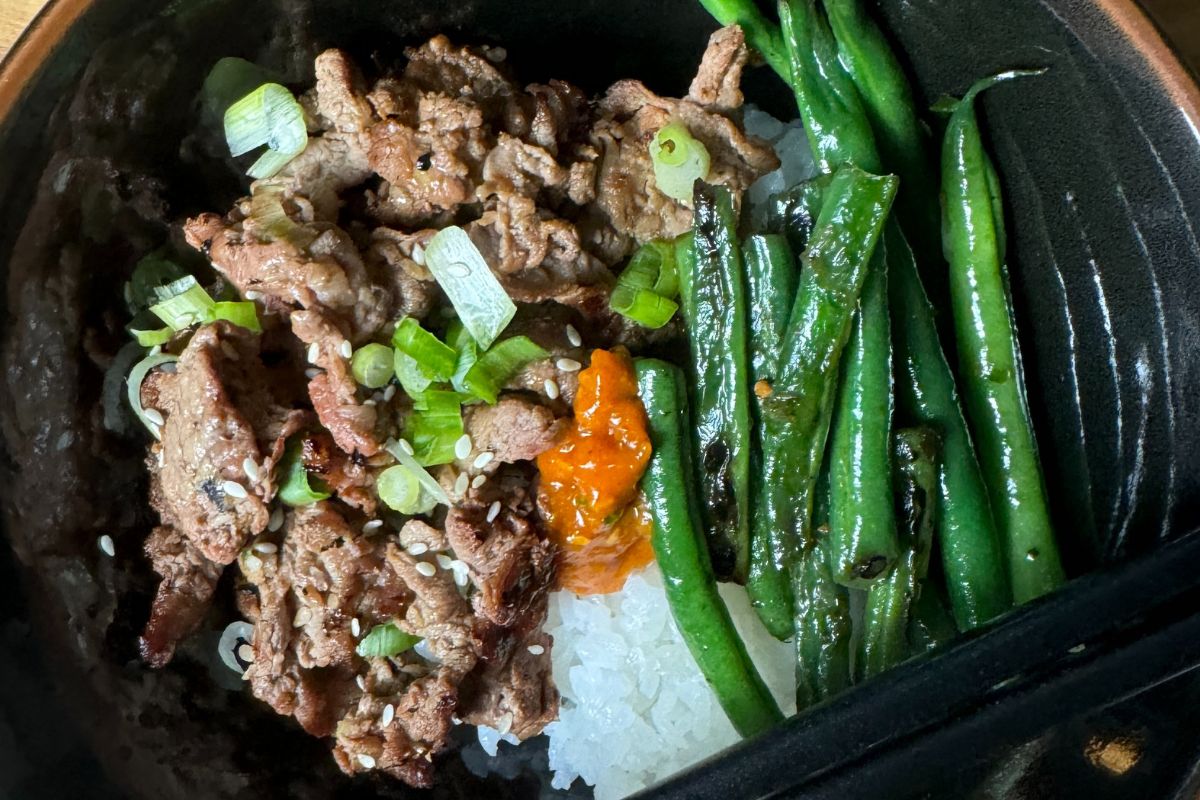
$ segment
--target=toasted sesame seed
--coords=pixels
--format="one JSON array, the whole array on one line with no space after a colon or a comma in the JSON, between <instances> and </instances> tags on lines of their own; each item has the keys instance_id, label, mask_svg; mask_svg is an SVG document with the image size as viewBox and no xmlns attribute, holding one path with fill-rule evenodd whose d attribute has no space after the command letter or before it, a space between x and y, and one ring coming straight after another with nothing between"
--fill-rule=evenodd
<instances>
[{"instance_id":1,"label":"toasted sesame seed","mask_svg":"<svg viewBox=\"0 0 1200 800\"><path fill-rule=\"evenodd\" d=\"M369 770L375 768L376 764L376 760L370 755L364 753L360 753L355 756L362 767Z\"/></svg>"},{"instance_id":2,"label":"toasted sesame seed","mask_svg":"<svg viewBox=\"0 0 1200 800\"><path fill-rule=\"evenodd\" d=\"M493 452L489 451L484 451L477 456L473 463L473 467L476 469L482 469L488 465L495 457Z\"/></svg>"},{"instance_id":3,"label":"toasted sesame seed","mask_svg":"<svg viewBox=\"0 0 1200 800\"><path fill-rule=\"evenodd\" d=\"M366 691L365 679L363 675L357 675L355 680L358 687L361 691Z\"/></svg>"},{"instance_id":4,"label":"toasted sesame seed","mask_svg":"<svg viewBox=\"0 0 1200 800\"><path fill-rule=\"evenodd\" d=\"M344 358L351 358L353 354L353 348L351 344L348 340L343 340L340 344L338 350L340 355Z\"/></svg>"},{"instance_id":5,"label":"toasted sesame seed","mask_svg":"<svg viewBox=\"0 0 1200 800\"><path fill-rule=\"evenodd\" d=\"M147 420L156 425L162 427L165 423L165 419L160 411L152 408L146 408L143 412Z\"/></svg>"},{"instance_id":6,"label":"toasted sesame seed","mask_svg":"<svg viewBox=\"0 0 1200 800\"><path fill-rule=\"evenodd\" d=\"M368 407L372 407L376 405L376 401L372 398L364 401L362 405Z\"/></svg>"},{"instance_id":7,"label":"toasted sesame seed","mask_svg":"<svg viewBox=\"0 0 1200 800\"><path fill-rule=\"evenodd\" d=\"M307 606L301 606L297 611L292 622L294 627L303 627L312 619L312 610Z\"/></svg>"},{"instance_id":8,"label":"toasted sesame seed","mask_svg":"<svg viewBox=\"0 0 1200 800\"><path fill-rule=\"evenodd\" d=\"M454 581L457 586L462 587L466 586L469 580L469 574L464 570L454 570L453 573Z\"/></svg>"},{"instance_id":9,"label":"toasted sesame seed","mask_svg":"<svg viewBox=\"0 0 1200 800\"><path fill-rule=\"evenodd\" d=\"M307 358L309 362L316 363L320 357L320 348L317 342L312 342L307 349Z\"/></svg>"},{"instance_id":10,"label":"toasted sesame seed","mask_svg":"<svg viewBox=\"0 0 1200 800\"><path fill-rule=\"evenodd\" d=\"M114 541L110 535L105 534L98 537L98 545L100 550L106 555L110 557L115 557L115 545Z\"/></svg>"},{"instance_id":11,"label":"toasted sesame seed","mask_svg":"<svg viewBox=\"0 0 1200 800\"><path fill-rule=\"evenodd\" d=\"M477 489L481 487L486 483L487 477L481 473L473 478L470 485L473 489Z\"/></svg>"},{"instance_id":12,"label":"toasted sesame seed","mask_svg":"<svg viewBox=\"0 0 1200 800\"><path fill-rule=\"evenodd\" d=\"M395 715L395 709L394 705L389 703L385 707L381 716L380 723L382 727L387 727L394 721Z\"/></svg>"},{"instance_id":13,"label":"toasted sesame seed","mask_svg":"<svg viewBox=\"0 0 1200 800\"><path fill-rule=\"evenodd\" d=\"M558 384L552 379L546 379L544 382L544 389L548 398L552 400L557 399L560 395L560 389Z\"/></svg>"},{"instance_id":14,"label":"toasted sesame seed","mask_svg":"<svg viewBox=\"0 0 1200 800\"><path fill-rule=\"evenodd\" d=\"M246 498L248 493L245 487L234 481L223 481L222 488L224 492L227 496L237 498Z\"/></svg>"},{"instance_id":15,"label":"toasted sesame seed","mask_svg":"<svg viewBox=\"0 0 1200 800\"><path fill-rule=\"evenodd\" d=\"M304 372L305 376L310 380L322 374L322 370L317 368L306 368Z\"/></svg>"},{"instance_id":16,"label":"toasted sesame seed","mask_svg":"<svg viewBox=\"0 0 1200 800\"><path fill-rule=\"evenodd\" d=\"M253 663L255 659L255 651L252 645L244 643L237 648L237 655L240 660L247 663Z\"/></svg>"},{"instance_id":17,"label":"toasted sesame seed","mask_svg":"<svg viewBox=\"0 0 1200 800\"><path fill-rule=\"evenodd\" d=\"M527 649L530 654L535 655L540 655L545 652L545 648L541 645L533 644L535 645L530 645Z\"/></svg>"},{"instance_id":18,"label":"toasted sesame seed","mask_svg":"<svg viewBox=\"0 0 1200 800\"><path fill-rule=\"evenodd\" d=\"M253 290L247 290L244 294L244 298L247 300L254 301L261 300L263 296L261 293Z\"/></svg>"},{"instance_id":19,"label":"toasted sesame seed","mask_svg":"<svg viewBox=\"0 0 1200 800\"><path fill-rule=\"evenodd\" d=\"M447 555L443 553L438 553L435 558L439 566L443 569L450 569L452 559Z\"/></svg>"},{"instance_id":20,"label":"toasted sesame seed","mask_svg":"<svg viewBox=\"0 0 1200 800\"><path fill-rule=\"evenodd\" d=\"M489 524L495 520L499 513L501 506L500 502L497 500L490 505L487 513L486 520Z\"/></svg>"},{"instance_id":21,"label":"toasted sesame seed","mask_svg":"<svg viewBox=\"0 0 1200 800\"><path fill-rule=\"evenodd\" d=\"M580 362L574 359L566 358L561 358L556 361L557 368L565 372L574 372L580 370L582 366Z\"/></svg>"},{"instance_id":22,"label":"toasted sesame seed","mask_svg":"<svg viewBox=\"0 0 1200 800\"><path fill-rule=\"evenodd\" d=\"M429 548L427 544L418 541L408 548L409 554L416 556L422 555L428 552Z\"/></svg>"},{"instance_id":23,"label":"toasted sesame seed","mask_svg":"<svg viewBox=\"0 0 1200 800\"><path fill-rule=\"evenodd\" d=\"M454 485L454 491L456 495L461 496L467 492L469 485L469 477L465 472L459 474Z\"/></svg>"},{"instance_id":24,"label":"toasted sesame seed","mask_svg":"<svg viewBox=\"0 0 1200 800\"><path fill-rule=\"evenodd\" d=\"M419 242L412 247L412 260L420 266L425 266L425 251L423 246Z\"/></svg>"},{"instance_id":25,"label":"toasted sesame seed","mask_svg":"<svg viewBox=\"0 0 1200 800\"><path fill-rule=\"evenodd\" d=\"M400 439L398 443L400 447L405 453L409 455L413 455L415 451L411 443L404 439Z\"/></svg>"},{"instance_id":26,"label":"toasted sesame seed","mask_svg":"<svg viewBox=\"0 0 1200 800\"><path fill-rule=\"evenodd\" d=\"M466 278L470 277L471 273L470 267L468 265L461 263L454 263L447 268L447 272L452 276L458 278Z\"/></svg>"},{"instance_id":27,"label":"toasted sesame seed","mask_svg":"<svg viewBox=\"0 0 1200 800\"><path fill-rule=\"evenodd\" d=\"M354 637L359 637L361 633L361 624L358 618L352 618L350 625L351 632Z\"/></svg>"},{"instance_id":28,"label":"toasted sesame seed","mask_svg":"<svg viewBox=\"0 0 1200 800\"><path fill-rule=\"evenodd\" d=\"M576 328L570 324L566 324L566 335L568 340L573 347L580 347L582 344L582 337Z\"/></svg>"},{"instance_id":29,"label":"toasted sesame seed","mask_svg":"<svg viewBox=\"0 0 1200 800\"><path fill-rule=\"evenodd\" d=\"M396 393L396 384L390 384L383 390L382 399L385 402L390 402Z\"/></svg>"},{"instance_id":30,"label":"toasted sesame seed","mask_svg":"<svg viewBox=\"0 0 1200 800\"><path fill-rule=\"evenodd\" d=\"M255 572L262 567L262 560L253 554L249 554L243 558L242 562L245 569L251 572Z\"/></svg>"},{"instance_id":31,"label":"toasted sesame seed","mask_svg":"<svg viewBox=\"0 0 1200 800\"><path fill-rule=\"evenodd\" d=\"M258 542L253 545L252 549L257 553L270 555L277 553L278 547L275 543L269 542Z\"/></svg>"},{"instance_id":32,"label":"toasted sesame seed","mask_svg":"<svg viewBox=\"0 0 1200 800\"><path fill-rule=\"evenodd\" d=\"M373 531L381 527L383 524L382 520L376 520L370 520L364 524L362 530L365 532Z\"/></svg>"},{"instance_id":33,"label":"toasted sesame seed","mask_svg":"<svg viewBox=\"0 0 1200 800\"><path fill-rule=\"evenodd\" d=\"M459 459L466 459L470 454L472 450L472 441L469 434L464 433L455 443L455 456Z\"/></svg>"},{"instance_id":34,"label":"toasted sesame seed","mask_svg":"<svg viewBox=\"0 0 1200 800\"><path fill-rule=\"evenodd\" d=\"M239 361L240 357L232 344L226 341L222 341L220 345L223 353L226 357L233 361Z\"/></svg>"},{"instance_id":35,"label":"toasted sesame seed","mask_svg":"<svg viewBox=\"0 0 1200 800\"><path fill-rule=\"evenodd\" d=\"M433 564L426 562L420 562L416 564L416 569L418 573L426 577L431 577L436 574L436 569Z\"/></svg>"},{"instance_id":36,"label":"toasted sesame seed","mask_svg":"<svg viewBox=\"0 0 1200 800\"><path fill-rule=\"evenodd\" d=\"M246 457L242 463L243 471L252 483L257 483L261 478L261 470L258 464L252 458Z\"/></svg>"},{"instance_id":37,"label":"toasted sesame seed","mask_svg":"<svg viewBox=\"0 0 1200 800\"><path fill-rule=\"evenodd\" d=\"M276 507L271 513L268 523L268 530L272 532L279 530L283 523L284 519L284 514L282 508Z\"/></svg>"}]
</instances>

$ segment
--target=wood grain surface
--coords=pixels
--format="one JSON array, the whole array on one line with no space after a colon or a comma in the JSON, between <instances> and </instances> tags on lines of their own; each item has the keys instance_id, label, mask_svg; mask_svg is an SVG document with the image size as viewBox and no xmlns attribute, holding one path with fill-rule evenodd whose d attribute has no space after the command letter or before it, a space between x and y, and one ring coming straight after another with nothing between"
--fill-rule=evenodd
<instances>
[{"instance_id":1,"label":"wood grain surface","mask_svg":"<svg viewBox=\"0 0 1200 800\"><path fill-rule=\"evenodd\" d=\"M1200 73L1200 0L1140 0L1196 72ZM0 59L4 55L28 22L44 4L46 0L0 0Z\"/></svg>"}]
</instances>

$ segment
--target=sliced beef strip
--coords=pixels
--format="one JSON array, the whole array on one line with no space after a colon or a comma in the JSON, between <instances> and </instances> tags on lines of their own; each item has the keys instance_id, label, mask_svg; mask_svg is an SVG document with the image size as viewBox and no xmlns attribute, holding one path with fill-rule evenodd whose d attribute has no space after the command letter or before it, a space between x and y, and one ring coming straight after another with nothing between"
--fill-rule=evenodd
<instances>
[{"instance_id":1,"label":"sliced beef strip","mask_svg":"<svg viewBox=\"0 0 1200 800\"><path fill-rule=\"evenodd\" d=\"M429 314L440 291L429 270L416 260L436 230L423 230L409 234L382 226L372 230L366 252L368 268L374 270L378 280L385 285L390 283L394 302L394 313L396 317L410 316L421 320Z\"/></svg>"},{"instance_id":2,"label":"sliced beef strip","mask_svg":"<svg viewBox=\"0 0 1200 800\"><path fill-rule=\"evenodd\" d=\"M337 447L331 435L324 431L309 431L301 441L301 460L309 473L317 476L344 502L370 516L375 513L377 503L373 489L375 482L373 473L368 469L366 460L349 455Z\"/></svg>"},{"instance_id":3,"label":"sliced beef strip","mask_svg":"<svg viewBox=\"0 0 1200 800\"><path fill-rule=\"evenodd\" d=\"M261 465L275 442L262 445L250 420L265 420L271 415L269 394L257 383L262 366L257 357L257 336L227 323L219 322L199 328L181 355L174 374L161 375L153 385L165 419L157 457L152 459L151 503L160 514L163 524L177 528L209 559L221 565L232 562L246 542L264 529L269 518L264 495L270 487L250 482L243 465L248 461ZM231 483L242 489L235 493L226 490Z\"/></svg>"},{"instance_id":4,"label":"sliced beef strip","mask_svg":"<svg viewBox=\"0 0 1200 800\"><path fill-rule=\"evenodd\" d=\"M464 429L471 438L474 454L457 462L460 469L470 470L478 453L487 452L493 453L493 459L484 467L483 471L494 471L500 464L532 460L552 446L562 426L552 410L521 397L508 395L500 397L496 405L476 405L464 409Z\"/></svg>"},{"instance_id":5,"label":"sliced beef strip","mask_svg":"<svg viewBox=\"0 0 1200 800\"><path fill-rule=\"evenodd\" d=\"M165 666L172 658L176 645L196 630L204 618L223 568L207 558L182 533L170 526L157 526L145 543L145 552L150 559L152 568L161 578L146 626L139 640L141 658L150 666L158 668Z\"/></svg>"},{"instance_id":6,"label":"sliced beef strip","mask_svg":"<svg viewBox=\"0 0 1200 800\"><path fill-rule=\"evenodd\" d=\"M734 111L742 106L741 77L750 56L742 29L735 24L718 29L711 35L697 72L689 88L688 99L699 105L724 113Z\"/></svg>"},{"instance_id":7,"label":"sliced beef strip","mask_svg":"<svg viewBox=\"0 0 1200 800\"><path fill-rule=\"evenodd\" d=\"M488 662L470 676L461 689L460 717L470 725L485 725L516 736L522 740L538 734L558 716L559 695L552 678L551 653L552 638L537 627L522 636L512 638L507 657Z\"/></svg>"}]
</instances>

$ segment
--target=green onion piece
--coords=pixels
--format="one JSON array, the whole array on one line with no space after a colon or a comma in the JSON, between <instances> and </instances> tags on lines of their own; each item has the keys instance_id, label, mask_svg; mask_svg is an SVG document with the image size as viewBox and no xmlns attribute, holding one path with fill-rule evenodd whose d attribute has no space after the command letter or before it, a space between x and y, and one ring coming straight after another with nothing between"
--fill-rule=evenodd
<instances>
[{"instance_id":1,"label":"green onion piece","mask_svg":"<svg viewBox=\"0 0 1200 800\"><path fill-rule=\"evenodd\" d=\"M408 515L429 514L438 503L428 492L423 489L417 476L407 466L395 465L384 470L376 477L376 490L379 497L388 507L400 513Z\"/></svg>"},{"instance_id":2,"label":"green onion piece","mask_svg":"<svg viewBox=\"0 0 1200 800\"><path fill-rule=\"evenodd\" d=\"M224 320L254 332L261 332L262 328L258 319L256 305L250 301L222 301L215 303L205 321Z\"/></svg>"},{"instance_id":3,"label":"green onion piece","mask_svg":"<svg viewBox=\"0 0 1200 800\"><path fill-rule=\"evenodd\" d=\"M201 287L193 276L189 275L154 290L159 301L149 309L171 328L178 331L209 320L215 303L205 290Z\"/></svg>"},{"instance_id":4,"label":"green onion piece","mask_svg":"<svg viewBox=\"0 0 1200 800\"><path fill-rule=\"evenodd\" d=\"M614 289L610 298L610 306L613 310L647 328L656 329L660 328L670 321L678 309L678 304L674 301L646 289L637 289L618 284Z\"/></svg>"},{"instance_id":5,"label":"green onion piece","mask_svg":"<svg viewBox=\"0 0 1200 800\"><path fill-rule=\"evenodd\" d=\"M265 83L231 105L225 112L224 123L226 139L232 156L240 156L265 144L269 148L248 171L252 178L261 179L273 176L293 158L304 150L307 144L307 132L303 109L289 90L277 83Z\"/></svg>"},{"instance_id":6,"label":"green onion piece","mask_svg":"<svg viewBox=\"0 0 1200 800\"><path fill-rule=\"evenodd\" d=\"M405 438L412 443L416 461L426 467L454 462L456 458L455 450L456 444L463 435L464 430L461 412L462 395L454 391L429 389L415 398L414 411L408 417L405 424Z\"/></svg>"},{"instance_id":7,"label":"green onion piece","mask_svg":"<svg viewBox=\"0 0 1200 800\"><path fill-rule=\"evenodd\" d=\"M286 212L282 204L282 192L278 188L259 185L252 194L250 216L254 223L254 232L257 238L267 242L282 241L291 241L302 247L311 243L311 232L296 223Z\"/></svg>"},{"instance_id":8,"label":"green onion piece","mask_svg":"<svg viewBox=\"0 0 1200 800\"><path fill-rule=\"evenodd\" d=\"M296 439L289 442L279 467L283 477L279 484L277 496L285 504L294 507L305 506L331 497L322 482L316 479L311 480L303 461L301 440Z\"/></svg>"},{"instance_id":9,"label":"green onion piece","mask_svg":"<svg viewBox=\"0 0 1200 800\"><path fill-rule=\"evenodd\" d=\"M165 327L157 329L141 330L131 329L131 332L139 345L147 348L166 344L175 335L176 331L169 327Z\"/></svg>"},{"instance_id":10,"label":"green onion piece","mask_svg":"<svg viewBox=\"0 0 1200 800\"><path fill-rule=\"evenodd\" d=\"M467 372L463 382L466 389L472 394L490 404L496 403L500 389L527 363L549 357L549 353L525 336L514 336L499 343L483 354Z\"/></svg>"},{"instance_id":11,"label":"green onion piece","mask_svg":"<svg viewBox=\"0 0 1200 800\"><path fill-rule=\"evenodd\" d=\"M466 393L465 376L478 359L478 347L473 339L460 320L455 319L447 329L446 342L457 352L457 359L454 373L450 382L456 391Z\"/></svg>"},{"instance_id":12,"label":"green onion piece","mask_svg":"<svg viewBox=\"0 0 1200 800\"><path fill-rule=\"evenodd\" d=\"M677 122L672 122L658 131L649 146L657 186L662 193L678 201L691 204L694 181L707 179L710 165L710 157L706 147L692 136L685 126Z\"/></svg>"},{"instance_id":13,"label":"green onion piece","mask_svg":"<svg viewBox=\"0 0 1200 800\"><path fill-rule=\"evenodd\" d=\"M354 379L360 384L371 389L378 389L387 385L395 374L394 365L394 353L391 347L376 343L370 343L354 351L351 360L351 369Z\"/></svg>"},{"instance_id":14,"label":"green onion piece","mask_svg":"<svg viewBox=\"0 0 1200 800\"><path fill-rule=\"evenodd\" d=\"M159 354L145 358L134 365L127 380L127 395L129 403L135 415L152 434L155 439L162 439L159 423L148 418L142 405L140 393L142 383L151 370L160 365L179 361L178 356L163 354Z\"/></svg>"},{"instance_id":15,"label":"green onion piece","mask_svg":"<svg viewBox=\"0 0 1200 800\"><path fill-rule=\"evenodd\" d=\"M216 62L206 77L201 90L201 107L206 120L220 121L226 110L239 99L245 97L256 88L272 81L273 77L270 72L247 60L235 57L225 57Z\"/></svg>"},{"instance_id":16,"label":"green onion piece","mask_svg":"<svg viewBox=\"0 0 1200 800\"><path fill-rule=\"evenodd\" d=\"M394 352L393 368L401 386L409 396L415 398L425 391L432 385L433 381L424 371L415 359L397 349Z\"/></svg>"},{"instance_id":17,"label":"green onion piece","mask_svg":"<svg viewBox=\"0 0 1200 800\"><path fill-rule=\"evenodd\" d=\"M449 381L455 370L457 355L454 349L442 342L435 336L424 329L416 319L406 316L398 323L392 340L396 350L404 353L414 359L428 377L437 381Z\"/></svg>"},{"instance_id":18,"label":"green onion piece","mask_svg":"<svg viewBox=\"0 0 1200 800\"><path fill-rule=\"evenodd\" d=\"M420 483L423 491L428 493L436 502L449 506L451 502L449 497L439 483L415 459L412 453L412 446L408 443L390 439L385 445L385 449L396 459L400 466L410 470Z\"/></svg>"},{"instance_id":19,"label":"green onion piece","mask_svg":"<svg viewBox=\"0 0 1200 800\"><path fill-rule=\"evenodd\" d=\"M171 261L155 254L151 254L144 257L137 263L127 284L126 296L132 314L136 314L148 308L156 299L155 290L161 286L185 277L186 273Z\"/></svg>"},{"instance_id":20,"label":"green onion piece","mask_svg":"<svg viewBox=\"0 0 1200 800\"><path fill-rule=\"evenodd\" d=\"M357 654L364 658L390 658L410 649L422 639L401 630L394 623L390 622L373 627L358 644L356 648Z\"/></svg>"},{"instance_id":21,"label":"green onion piece","mask_svg":"<svg viewBox=\"0 0 1200 800\"><path fill-rule=\"evenodd\" d=\"M459 318L480 348L489 348L515 316L516 306L491 271L480 252L463 229L455 225L440 230L430 241L425 250L426 265L451 302Z\"/></svg>"}]
</instances>

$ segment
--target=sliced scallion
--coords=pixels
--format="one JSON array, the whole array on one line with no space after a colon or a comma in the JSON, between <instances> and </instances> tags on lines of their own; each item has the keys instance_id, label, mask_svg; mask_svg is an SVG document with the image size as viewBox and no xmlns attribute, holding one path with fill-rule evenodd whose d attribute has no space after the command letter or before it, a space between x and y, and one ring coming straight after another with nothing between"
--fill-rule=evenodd
<instances>
[{"instance_id":1,"label":"sliced scallion","mask_svg":"<svg viewBox=\"0 0 1200 800\"><path fill-rule=\"evenodd\" d=\"M165 344L175 335L176 331L169 327L162 328L142 330L130 328L130 332L140 346L148 348Z\"/></svg>"},{"instance_id":2,"label":"sliced scallion","mask_svg":"<svg viewBox=\"0 0 1200 800\"><path fill-rule=\"evenodd\" d=\"M205 79L201 92L203 113L208 121L219 122L227 109L239 99L245 97L256 88L272 81L273 77L268 71L257 65L244 59L235 57L225 57L216 62Z\"/></svg>"},{"instance_id":3,"label":"sliced scallion","mask_svg":"<svg viewBox=\"0 0 1200 800\"><path fill-rule=\"evenodd\" d=\"M288 443L278 469L282 477L279 481L278 498L287 505L297 507L308 505L329 498L330 494L320 480L311 478L303 461L302 442L296 438Z\"/></svg>"},{"instance_id":4,"label":"sliced scallion","mask_svg":"<svg viewBox=\"0 0 1200 800\"><path fill-rule=\"evenodd\" d=\"M146 309L157 300L155 290L159 287L184 277L186 273L178 266L169 260L157 254L151 254L142 258L135 267L128 283L127 295L131 313L137 314Z\"/></svg>"},{"instance_id":5,"label":"sliced scallion","mask_svg":"<svg viewBox=\"0 0 1200 800\"><path fill-rule=\"evenodd\" d=\"M249 174L256 179L268 178L275 174L293 158L304 150L307 144L307 132L303 109L289 90L277 83L265 83L229 106L224 115L224 126L227 143L233 156L240 156L266 144L268 149L250 169Z\"/></svg>"},{"instance_id":6,"label":"sliced scallion","mask_svg":"<svg viewBox=\"0 0 1200 800\"><path fill-rule=\"evenodd\" d=\"M408 467L401 465L395 465L384 470L376 477L376 490L380 500L390 508L400 513L411 515L430 513L437 504L435 499L422 488L419 478Z\"/></svg>"},{"instance_id":7,"label":"sliced scallion","mask_svg":"<svg viewBox=\"0 0 1200 800\"><path fill-rule=\"evenodd\" d=\"M147 417L141 401L141 387L144 380L151 370L163 364L175 362L179 360L178 356L163 354L156 354L143 359L134 365L127 380L127 395L130 406L135 415L152 434L157 439L161 439L161 432L159 424Z\"/></svg>"},{"instance_id":8,"label":"sliced scallion","mask_svg":"<svg viewBox=\"0 0 1200 800\"><path fill-rule=\"evenodd\" d=\"M429 494L438 503L450 506L450 498L441 486L426 469L419 464L409 450L405 449L405 445L393 439L386 443L385 448L397 461L399 465L410 470L420 483L423 490Z\"/></svg>"},{"instance_id":9,"label":"sliced scallion","mask_svg":"<svg viewBox=\"0 0 1200 800\"><path fill-rule=\"evenodd\" d=\"M453 348L439 340L435 335L424 329L416 319L406 316L397 325L392 341L396 350L410 356L428 377L436 381L449 381L455 370L457 355Z\"/></svg>"},{"instance_id":10,"label":"sliced scallion","mask_svg":"<svg viewBox=\"0 0 1200 800\"><path fill-rule=\"evenodd\" d=\"M462 322L480 348L489 348L515 316L516 306L491 271L479 250L471 241L467 233L461 227L451 226L440 230L430 241L425 250L425 262L437 282L445 292Z\"/></svg>"},{"instance_id":11,"label":"sliced scallion","mask_svg":"<svg viewBox=\"0 0 1200 800\"><path fill-rule=\"evenodd\" d=\"M261 332L262 328L257 316L257 310L254 303L250 301L221 301L214 304L206 321L224 320L254 332Z\"/></svg>"},{"instance_id":12,"label":"sliced scallion","mask_svg":"<svg viewBox=\"0 0 1200 800\"><path fill-rule=\"evenodd\" d=\"M670 321L679 308L675 301L657 294L648 289L641 289L619 284L614 289L610 298L610 306L613 310L647 328L656 329L660 328Z\"/></svg>"},{"instance_id":13,"label":"sliced scallion","mask_svg":"<svg viewBox=\"0 0 1200 800\"><path fill-rule=\"evenodd\" d=\"M405 436L412 444L416 461L426 467L454 462L455 458L455 443L463 436L464 430L461 411L462 395L454 391L429 389L414 398L414 410L407 419L405 425Z\"/></svg>"},{"instance_id":14,"label":"sliced scallion","mask_svg":"<svg viewBox=\"0 0 1200 800\"><path fill-rule=\"evenodd\" d=\"M357 645L356 651L359 656L365 658L390 658L408 650L421 641L421 638L400 630L394 623L389 622L373 627Z\"/></svg>"},{"instance_id":15,"label":"sliced scallion","mask_svg":"<svg viewBox=\"0 0 1200 800\"><path fill-rule=\"evenodd\" d=\"M478 357L478 347L470 334L460 320L455 319L447 329L446 342L458 353L454 373L451 379L451 384L457 392L467 392L464 381L467 373L475 363Z\"/></svg>"},{"instance_id":16,"label":"sliced scallion","mask_svg":"<svg viewBox=\"0 0 1200 800\"><path fill-rule=\"evenodd\" d=\"M351 371L354 378L359 384L371 389L378 389L387 385L395 374L394 365L394 351L385 345L374 343L370 343L354 351L351 360Z\"/></svg>"},{"instance_id":17,"label":"sliced scallion","mask_svg":"<svg viewBox=\"0 0 1200 800\"><path fill-rule=\"evenodd\" d=\"M710 165L710 156L705 146L691 135L687 128L679 122L671 122L658 131L649 146L657 186L662 193L678 201L691 203L694 183L698 179L707 179Z\"/></svg>"},{"instance_id":18,"label":"sliced scallion","mask_svg":"<svg viewBox=\"0 0 1200 800\"><path fill-rule=\"evenodd\" d=\"M479 357L475 363L467 372L463 382L467 391L490 404L495 404L500 390L522 367L531 362L549 357L548 352L525 336L515 336L498 343Z\"/></svg>"},{"instance_id":19,"label":"sliced scallion","mask_svg":"<svg viewBox=\"0 0 1200 800\"><path fill-rule=\"evenodd\" d=\"M177 331L208 320L215 305L213 300L193 276L188 275L154 290L158 301L149 309L168 326Z\"/></svg>"}]
</instances>

